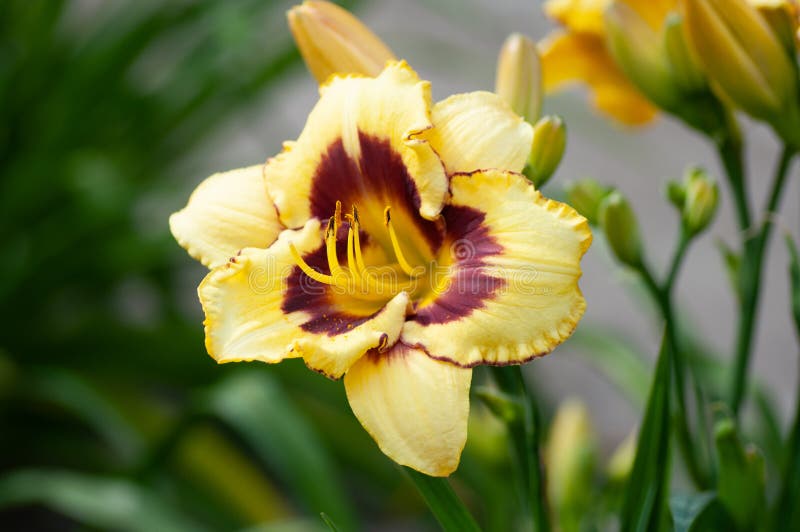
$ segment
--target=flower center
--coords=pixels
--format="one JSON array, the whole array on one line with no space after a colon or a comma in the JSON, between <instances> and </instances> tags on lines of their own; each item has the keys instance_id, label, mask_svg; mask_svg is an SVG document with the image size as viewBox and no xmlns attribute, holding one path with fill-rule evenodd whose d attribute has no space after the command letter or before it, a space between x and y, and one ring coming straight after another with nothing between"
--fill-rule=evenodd
<instances>
[{"instance_id":1,"label":"flower center","mask_svg":"<svg viewBox=\"0 0 800 532\"><path fill-rule=\"evenodd\" d=\"M423 265L412 266L403 252L394 226L392 222L390 205L384 208L384 225L388 233L397 265L367 265L364 261L360 238L361 225L357 208L353 204L351 213L343 215L348 226L347 241L347 266L340 264L337 247L337 239L342 221L341 202L337 200L334 214L328 221L325 238L326 253L330 274L321 273L310 266L303 258L292 243L289 244L290 251L297 265L307 276L316 281L334 287L348 295L361 299L373 301L384 300L402 291L413 293L418 289L418 280L426 270Z\"/></svg>"}]
</instances>

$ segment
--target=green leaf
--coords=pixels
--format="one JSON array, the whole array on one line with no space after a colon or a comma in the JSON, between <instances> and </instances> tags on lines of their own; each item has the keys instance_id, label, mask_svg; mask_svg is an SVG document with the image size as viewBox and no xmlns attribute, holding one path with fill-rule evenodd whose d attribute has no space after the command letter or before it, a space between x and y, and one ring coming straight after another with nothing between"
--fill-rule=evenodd
<instances>
[{"instance_id":1,"label":"green leaf","mask_svg":"<svg viewBox=\"0 0 800 532\"><path fill-rule=\"evenodd\" d=\"M264 371L251 371L243 370L234 374L215 387L208 398L210 410L232 428L252 449L293 491L310 511L315 513L323 511L330 515L346 530L355 529L355 518L338 478L335 467L314 431L300 412L288 399L279 382Z\"/></svg>"},{"instance_id":2,"label":"green leaf","mask_svg":"<svg viewBox=\"0 0 800 532\"><path fill-rule=\"evenodd\" d=\"M571 345L577 345L585 360L603 374L613 384L621 391L634 407L640 408L645 404L648 394L647 384L649 380L650 370L638 351L616 331L609 332L589 327L580 327L570 340Z\"/></svg>"},{"instance_id":3,"label":"green leaf","mask_svg":"<svg viewBox=\"0 0 800 532\"><path fill-rule=\"evenodd\" d=\"M766 505L764 462L763 456L752 447L747 449L741 443L735 422L732 418L726 417L717 422L715 429L715 441L718 464L718 480L717 491L719 499L731 515L739 530L753 530L759 522Z\"/></svg>"},{"instance_id":4,"label":"green leaf","mask_svg":"<svg viewBox=\"0 0 800 532\"><path fill-rule=\"evenodd\" d=\"M660 352L640 433L632 472L627 485L620 519L622 532L634 531L639 532L659 530L663 521L668 489L669 463L670 417L671 350L665 335Z\"/></svg>"},{"instance_id":5,"label":"green leaf","mask_svg":"<svg viewBox=\"0 0 800 532\"><path fill-rule=\"evenodd\" d=\"M741 256L733 250L722 240L717 240L717 247L722 257L728 279L731 287L737 298L741 299L740 275L741 269Z\"/></svg>"},{"instance_id":6,"label":"green leaf","mask_svg":"<svg viewBox=\"0 0 800 532\"><path fill-rule=\"evenodd\" d=\"M520 407L516 416L505 420L516 460L516 464L521 480L521 489L523 504L530 516L534 529L540 532L546 532L550 530L549 514L546 506L541 456L541 434L537 401L535 396L527 386L520 365L512 365L503 367L491 367L490 371L498 387Z\"/></svg>"},{"instance_id":7,"label":"green leaf","mask_svg":"<svg viewBox=\"0 0 800 532\"><path fill-rule=\"evenodd\" d=\"M199 525L190 521L165 503L164 498L126 480L54 470L43 470L32 469L13 472L0 478L0 509L19 505L40 504L89 526L106 529L148 532L156 530L173 532L203 530Z\"/></svg>"},{"instance_id":8,"label":"green leaf","mask_svg":"<svg viewBox=\"0 0 800 532\"><path fill-rule=\"evenodd\" d=\"M131 459L141 451L143 445L140 435L107 398L88 381L76 373L58 368L48 368L35 371L28 375L25 392L51 404L55 404L81 419L99 435L124 459Z\"/></svg>"},{"instance_id":9,"label":"green leaf","mask_svg":"<svg viewBox=\"0 0 800 532\"><path fill-rule=\"evenodd\" d=\"M338 528L332 519L324 512L323 511L320 515L321 518L331 532L339 532Z\"/></svg>"},{"instance_id":10,"label":"green leaf","mask_svg":"<svg viewBox=\"0 0 800 532\"><path fill-rule=\"evenodd\" d=\"M731 530L734 526L724 508L720 503L715 492L703 492L695 494L680 494L672 496L670 500L670 506L675 532L703 532L713 530Z\"/></svg>"},{"instance_id":11,"label":"green leaf","mask_svg":"<svg viewBox=\"0 0 800 532\"><path fill-rule=\"evenodd\" d=\"M480 532L480 528L462 502L454 492L447 479L428 476L406 467L402 467L411 481L412 481L445 532Z\"/></svg>"}]
</instances>

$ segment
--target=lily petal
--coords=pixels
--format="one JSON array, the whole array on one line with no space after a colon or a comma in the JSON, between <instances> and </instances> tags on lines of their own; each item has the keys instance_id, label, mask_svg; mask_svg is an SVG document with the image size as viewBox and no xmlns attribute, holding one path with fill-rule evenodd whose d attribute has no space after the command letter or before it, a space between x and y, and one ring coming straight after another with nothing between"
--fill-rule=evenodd
<instances>
[{"instance_id":1,"label":"lily petal","mask_svg":"<svg viewBox=\"0 0 800 532\"><path fill-rule=\"evenodd\" d=\"M609 54L601 37L585 33L571 33L557 32L540 43L544 86L546 93L556 92L569 83L584 82L593 92L593 102L596 107L624 124L631 125L640 125L648 123L654 119L658 111L627 79Z\"/></svg>"},{"instance_id":2,"label":"lily petal","mask_svg":"<svg viewBox=\"0 0 800 532\"><path fill-rule=\"evenodd\" d=\"M604 21L603 16L605 8L610 4L612 0L547 0L543 7L546 14L573 32L589 33L599 36L604 36Z\"/></svg>"},{"instance_id":3,"label":"lily petal","mask_svg":"<svg viewBox=\"0 0 800 532\"><path fill-rule=\"evenodd\" d=\"M319 317L310 309L284 310L287 291L296 288L300 290L313 288L292 287L291 283L305 278L296 274L297 268L290 250L290 242L300 254L312 253L321 246L320 223L314 218L301 230L285 230L271 247L265 250L250 248L244 250L226 264L210 272L200 285L198 291L205 315L206 346L210 355L220 363L257 360L273 364L287 358L302 356L309 367L336 379L369 350L392 345L398 338L408 306L408 295L403 291L383 307L370 315L338 316L339 320L350 320L351 328L345 324L342 331L321 330L307 325Z\"/></svg>"},{"instance_id":4,"label":"lily petal","mask_svg":"<svg viewBox=\"0 0 800 532\"><path fill-rule=\"evenodd\" d=\"M592 241L587 221L569 206L543 197L525 178L517 174L493 170L454 175L451 181L452 203L443 213L448 229L446 252L452 257L439 257L439 264L451 263L449 270L437 285L442 287L433 297L419 305L414 316L404 326L401 337L403 343L423 349L433 357L469 367L484 363L498 365L524 362L549 352L571 335L585 309L585 301L578 286L581 258Z\"/></svg>"},{"instance_id":5,"label":"lily petal","mask_svg":"<svg viewBox=\"0 0 800 532\"><path fill-rule=\"evenodd\" d=\"M451 96L435 105L432 112L433 128L424 134L439 155L449 173L464 172L487 168L497 168L520 172L524 167L532 146L533 136L533 127L513 112L509 105L499 96L493 93L480 91Z\"/></svg>"},{"instance_id":6,"label":"lily petal","mask_svg":"<svg viewBox=\"0 0 800 532\"><path fill-rule=\"evenodd\" d=\"M283 228L277 218L277 213L264 185L263 164L215 174L203 181L194 191L186 207L170 216L170 229L179 244L187 250L191 256L210 268L214 268L225 263L242 248L249 247L265 248L272 244Z\"/></svg>"},{"instance_id":7,"label":"lily petal","mask_svg":"<svg viewBox=\"0 0 800 532\"><path fill-rule=\"evenodd\" d=\"M369 147L362 149L363 142L375 146L387 145L387 151L398 154L405 171L391 177L399 180L408 178L418 212L427 219L435 219L441 210L447 191L447 178L440 160L428 142L420 137L421 132L432 127L430 120L430 84L419 79L414 71L404 62L392 63L376 78L335 76L320 89L321 98L309 116L305 127L296 142L286 143L284 152L269 161L269 171L277 177L267 183L270 194L274 199L282 222L292 228L301 226L311 217L327 218L333 214L333 205L323 199L337 186L341 187L345 175L358 185L371 186L372 175L358 178L363 166L372 166L365 159L371 155ZM354 191L342 190L343 194Z\"/></svg>"},{"instance_id":8,"label":"lily petal","mask_svg":"<svg viewBox=\"0 0 800 532\"><path fill-rule=\"evenodd\" d=\"M384 453L396 462L431 476L447 476L457 468L467 436L467 425L469 410L469 393L472 371L429 358L423 351L398 344L383 353L370 353L351 366L344 379L345 389L353 412Z\"/></svg>"}]
</instances>

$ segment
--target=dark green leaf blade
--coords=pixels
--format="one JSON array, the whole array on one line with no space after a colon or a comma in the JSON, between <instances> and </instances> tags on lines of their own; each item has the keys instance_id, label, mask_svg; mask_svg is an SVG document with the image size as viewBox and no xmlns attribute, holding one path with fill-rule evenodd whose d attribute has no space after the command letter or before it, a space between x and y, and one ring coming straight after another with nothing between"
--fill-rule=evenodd
<instances>
[{"instance_id":1,"label":"dark green leaf blade","mask_svg":"<svg viewBox=\"0 0 800 532\"><path fill-rule=\"evenodd\" d=\"M633 469L627 485L620 519L622 532L641 532L659 530L664 516L668 486L670 425L671 349L665 335L660 352L639 438Z\"/></svg>"},{"instance_id":2,"label":"dark green leaf blade","mask_svg":"<svg viewBox=\"0 0 800 532\"><path fill-rule=\"evenodd\" d=\"M404 467L403 469L412 481L445 532L480 532L480 528L451 487L447 479L427 476L409 468Z\"/></svg>"},{"instance_id":3,"label":"dark green leaf blade","mask_svg":"<svg viewBox=\"0 0 800 532\"><path fill-rule=\"evenodd\" d=\"M729 516L719 501L715 492L703 492L694 494L678 494L670 497L670 508L675 532L703 532L713 530L733 530L734 526Z\"/></svg>"},{"instance_id":4,"label":"dark green leaf blade","mask_svg":"<svg viewBox=\"0 0 800 532\"><path fill-rule=\"evenodd\" d=\"M327 513L345 530L355 529L355 517L340 484L332 462L313 429L301 413L287 398L278 381L263 371L243 371L234 374L215 387L209 397L209 410L233 428L255 452L297 495L310 511Z\"/></svg>"},{"instance_id":5,"label":"dark green leaf blade","mask_svg":"<svg viewBox=\"0 0 800 532\"><path fill-rule=\"evenodd\" d=\"M64 514L86 525L106 529L147 532L157 530L174 532L202 530L200 526L190 521L164 502L163 498L127 480L61 471L29 469L12 472L0 478L0 509L19 505L40 504Z\"/></svg>"}]
</instances>

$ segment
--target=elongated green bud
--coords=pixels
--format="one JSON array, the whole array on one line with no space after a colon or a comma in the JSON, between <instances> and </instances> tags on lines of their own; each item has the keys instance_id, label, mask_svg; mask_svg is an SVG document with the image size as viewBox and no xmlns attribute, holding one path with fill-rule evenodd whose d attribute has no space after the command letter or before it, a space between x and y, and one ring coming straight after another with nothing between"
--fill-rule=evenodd
<instances>
[{"instance_id":1,"label":"elongated green bud","mask_svg":"<svg viewBox=\"0 0 800 532\"><path fill-rule=\"evenodd\" d=\"M557 169L562 159L566 146L566 127L562 119L556 116L546 116L537 122L535 126L532 147L528 162L524 172L538 189L545 184Z\"/></svg>"},{"instance_id":2,"label":"elongated green bud","mask_svg":"<svg viewBox=\"0 0 800 532\"><path fill-rule=\"evenodd\" d=\"M599 208L602 201L612 190L600 184L595 179L584 179L579 181L567 183L565 187L567 196L567 202L583 216L587 219L590 224L596 226L599 222Z\"/></svg>"},{"instance_id":3,"label":"elongated green bud","mask_svg":"<svg viewBox=\"0 0 800 532\"><path fill-rule=\"evenodd\" d=\"M638 224L634 213L628 201L617 190L607 195L601 203L599 209L599 221L608 242L615 255L622 263L635 268L640 266L642 262L642 248Z\"/></svg>"},{"instance_id":4,"label":"elongated green bud","mask_svg":"<svg viewBox=\"0 0 800 532\"><path fill-rule=\"evenodd\" d=\"M671 13L665 22L663 33L663 43L664 51L673 81L681 91L688 94L701 92L708 89L708 83L705 75L698 61L689 48L684 31L682 18L676 13Z\"/></svg>"},{"instance_id":5,"label":"elongated green bud","mask_svg":"<svg viewBox=\"0 0 800 532\"><path fill-rule=\"evenodd\" d=\"M541 66L536 44L526 36L516 33L507 38L498 57L495 92L508 103L515 112L533 125L539 119L541 110L543 93L542 84Z\"/></svg>"},{"instance_id":6,"label":"elongated green bud","mask_svg":"<svg viewBox=\"0 0 800 532\"><path fill-rule=\"evenodd\" d=\"M682 211L682 219L685 227L689 234L693 236L703 231L710 223L716 211L718 203L718 186L702 169L695 169L689 172L684 188L685 192L685 201Z\"/></svg>"},{"instance_id":7,"label":"elongated green bud","mask_svg":"<svg viewBox=\"0 0 800 532\"><path fill-rule=\"evenodd\" d=\"M611 54L630 80L655 104L665 109L674 109L679 103L681 94L673 80L664 55L661 35L649 24L628 4L622 1L615 1L605 11L607 41Z\"/></svg>"}]
</instances>

